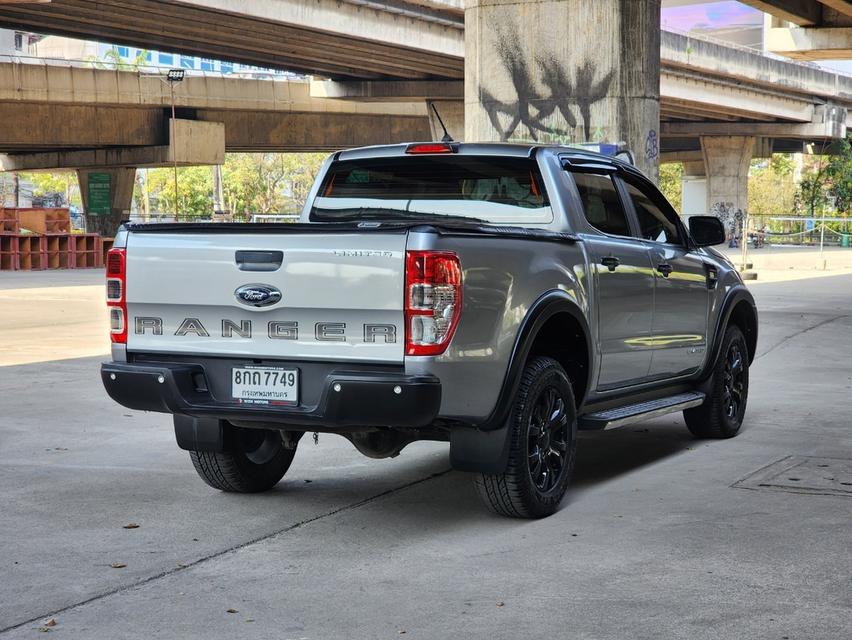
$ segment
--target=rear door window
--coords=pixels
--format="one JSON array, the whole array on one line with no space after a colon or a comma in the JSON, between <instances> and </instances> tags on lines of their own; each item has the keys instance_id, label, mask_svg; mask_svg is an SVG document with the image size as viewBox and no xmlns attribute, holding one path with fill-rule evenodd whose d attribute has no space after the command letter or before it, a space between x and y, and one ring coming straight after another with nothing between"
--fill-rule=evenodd
<instances>
[{"instance_id":1,"label":"rear door window","mask_svg":"<svg viewBox=\"0 0 852 640\"><path fill-rule=\"evenodd\" d=\"M615 185L609 175L603 174L581 173L572 173L573 177L579 192L585 217L592 226L606 234L617 236L631 236L631 231L628 220Z\"/></svg>"},{"instance_id":2,"label":"rear door window","mask_svg":"<svg viewBox=\"0 0 852 640\"><path fill-rule=\"evenodd\" d=\"M466 216L497 223L550 223L553 219L550 203L537 163L529 158L455 155L401 156L337 161L330 166L312 206L311 220L328 221L367 218Z\"/></svg>"}]
</instances>

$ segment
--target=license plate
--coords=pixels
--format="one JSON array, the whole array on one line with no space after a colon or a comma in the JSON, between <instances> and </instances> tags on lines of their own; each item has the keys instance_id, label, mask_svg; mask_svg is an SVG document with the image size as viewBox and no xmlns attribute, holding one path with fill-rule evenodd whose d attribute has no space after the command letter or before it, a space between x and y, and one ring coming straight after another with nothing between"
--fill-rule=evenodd
<instances>
[{"instance_id":1,"label":"license plate","mask_svg":"<svg viewBox=\"0 0 852 640\"><path fill-rule=\"evenodd\" d=\"M244 404L277 405L294 405L298 403L299 375L300 370L274 367L250 366L232 368L232 395L235 401Z\"/></svg>"}]
</instances>

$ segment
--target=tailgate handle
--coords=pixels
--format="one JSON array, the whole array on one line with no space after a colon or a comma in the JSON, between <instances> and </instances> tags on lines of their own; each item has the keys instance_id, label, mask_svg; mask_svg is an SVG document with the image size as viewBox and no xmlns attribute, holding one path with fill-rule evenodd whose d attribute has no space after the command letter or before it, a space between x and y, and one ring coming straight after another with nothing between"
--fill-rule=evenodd
<instances>
[{"instance_id":1,"label":"tailgate handle","mask_svg":"<svg viewBox=\"0 0 852 640\"><path fill-rule=\"evenodd\" d=\"M271 272L280 269L283 260L283 251L236 251L235 257L236 263L241 271Z\"/></svg>"}]
</instances>

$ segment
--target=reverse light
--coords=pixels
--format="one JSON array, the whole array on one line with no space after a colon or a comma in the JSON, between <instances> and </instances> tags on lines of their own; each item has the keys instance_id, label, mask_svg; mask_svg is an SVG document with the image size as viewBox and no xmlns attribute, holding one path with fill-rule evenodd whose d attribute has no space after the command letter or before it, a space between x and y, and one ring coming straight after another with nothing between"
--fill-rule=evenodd
<instances>
[{"instance_id":1,"label":"reverse light","mask_svg":"<svg viewBox=\"0 0 852 640\"><path fill-rule=\"evenodd\" d=\"M405 319L406 325L406 355L439 355L445 351L451 340L459 321L462 304L462 271L458 256L451 252L429 251L408 251L406 255Z\"/></svg>"},{"instance_id":2,"label":"reverse light","mask_svg":"<svg viewBox=\"0 0 852 640\"><path fill-rule=\"evenodd\" d=\"M108 252L106 262L107 294L107 304L110 316L110 335L112 343L126 344L127 340L126 276L126 250L122 248L114 248Z\"/></svg>"},{"instance_id":3,"label":"reverse light","mask_svg":"<svg viewBox=\"0 0 852 640\"><path fill-rule=\"evenodd\" d=\"M416 143L408 145L406 149L406 154L430 154L453 153L454 151L452 147L449 143Z\"/></svg>"}]
</instances>

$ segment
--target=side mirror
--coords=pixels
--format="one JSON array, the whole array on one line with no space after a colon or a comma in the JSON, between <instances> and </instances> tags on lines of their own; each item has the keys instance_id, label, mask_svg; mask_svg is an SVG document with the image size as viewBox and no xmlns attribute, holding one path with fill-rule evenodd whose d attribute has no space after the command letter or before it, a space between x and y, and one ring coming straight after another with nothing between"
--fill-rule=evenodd
<instances>
[{"instance_id":1,"label":"side mirror","mask_svg":"<svg viewBox=\"0 0 852 640\"><path fill-rule=\"evenodd\" d=\"M724 227L720 219L714 216L691 216L688 221L690 235L697 246L704 247L718 245L726 242L726 235Z\"/></svg>"}]
</instances>

